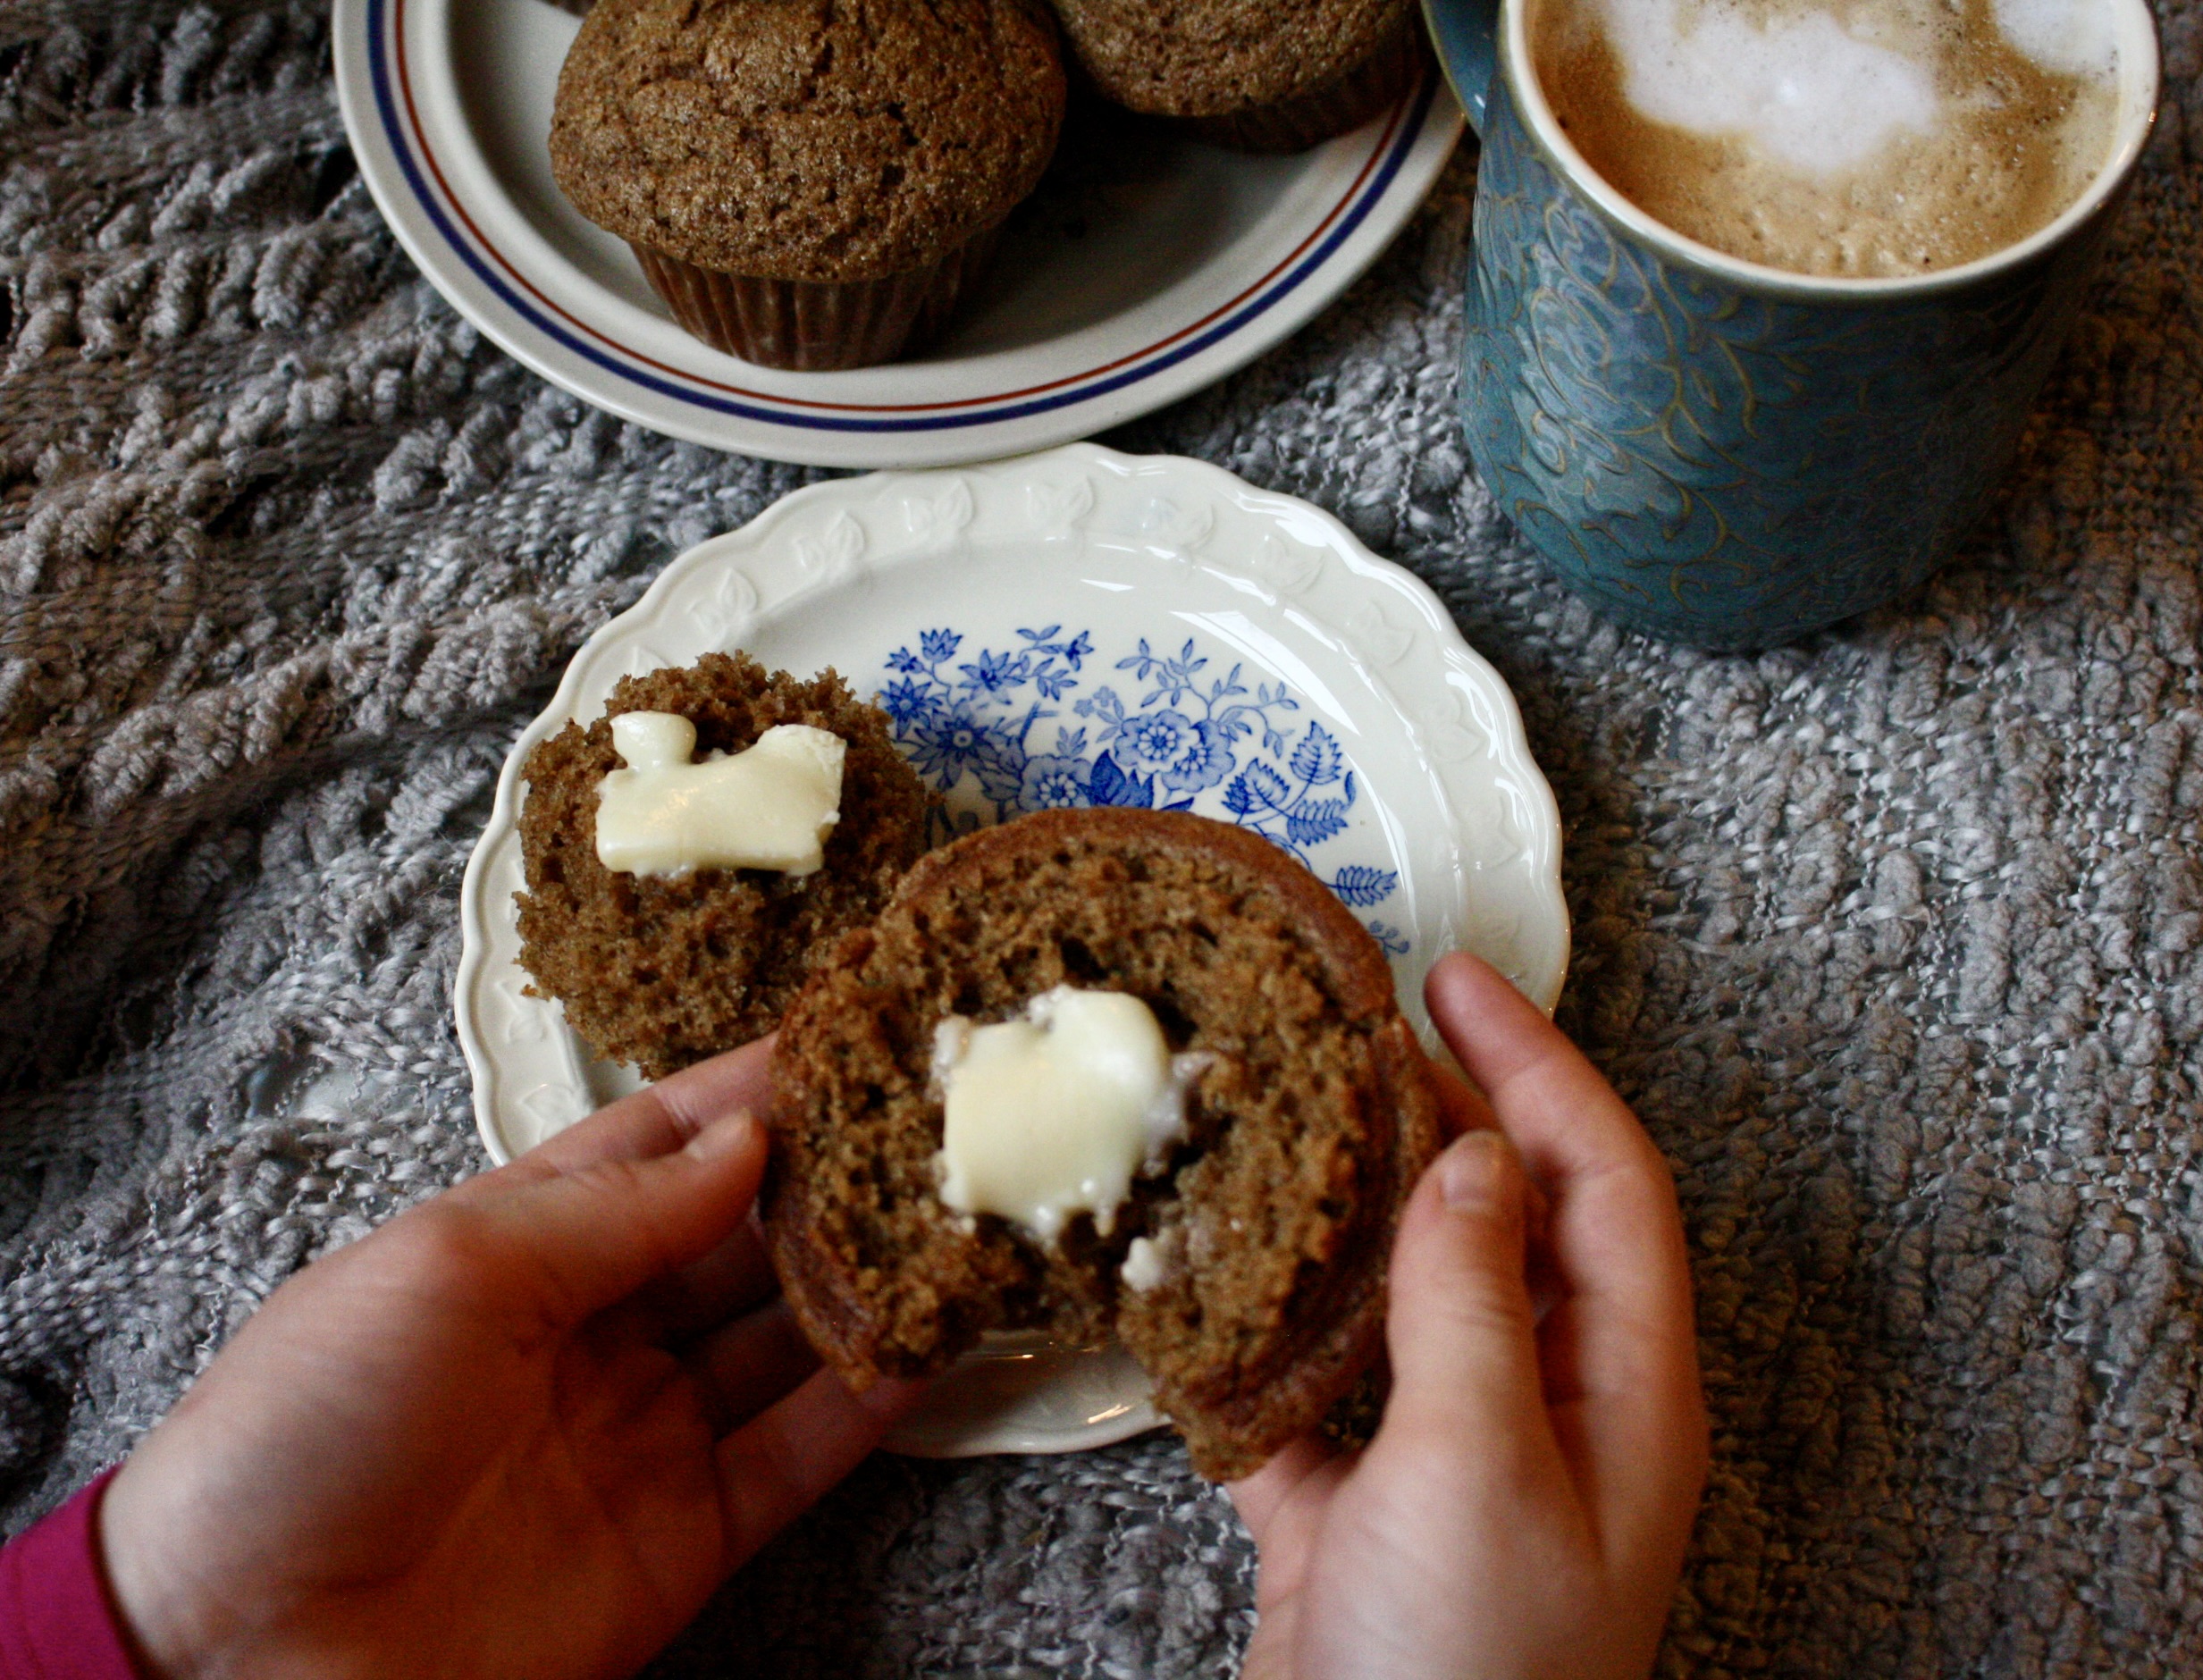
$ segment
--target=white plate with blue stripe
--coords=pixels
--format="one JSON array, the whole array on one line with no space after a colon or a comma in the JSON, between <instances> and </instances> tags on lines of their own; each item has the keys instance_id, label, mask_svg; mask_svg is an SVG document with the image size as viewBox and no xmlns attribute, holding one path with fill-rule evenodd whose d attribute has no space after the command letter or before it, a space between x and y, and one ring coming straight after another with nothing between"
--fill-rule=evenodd
<instances>
[{"instance_id":1,"label":"white plate with blue stripe","mask_svg":"<svg viewBox=\"0 0 2203 1680\"><path fill-rule=\"evenodd\" d=\"M650 288L624 243L580 217L553 184L546 147L556 78L578 21L550 0L336 0L333 26L336 76L345 123L365 180L403 247L453 306L520 362L591 403L669 435L769 458L832 466L930 466L1000 458L1092 434L1213 383L1295 331L1361 274L1404 225L1441 171L1463 126L1458 105L1435 73L1364 128L1293 157L1249 157L1140 130L1108 158L1069 159L1010 220L990 273L946 339L915 360L830 374L762 369L713 349L682 332Z\"/></svg>"}]
</instances>

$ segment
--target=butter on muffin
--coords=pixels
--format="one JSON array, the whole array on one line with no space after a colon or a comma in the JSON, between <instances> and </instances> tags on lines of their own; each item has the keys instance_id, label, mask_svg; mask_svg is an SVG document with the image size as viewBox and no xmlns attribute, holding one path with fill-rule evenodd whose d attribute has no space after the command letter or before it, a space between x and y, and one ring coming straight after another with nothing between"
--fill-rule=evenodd
<instances>
[{"instance_id":1,"label":"butter on muffin","mask_svg":"<svg viewBox=\"0 0 2203 1680\"><path fill-rule=\"evenodd\" d=\"M938 332L985 260L1002 219L1037 184L1055 147L1066 90L1055 28L1033 0L601 0L584 18L559 79L550 143L554 174L564 193L586 217L626 240L682 326L716 347L772 367L825 369L888 361Z\"/></svg>"},{"instance_id":2,"label":"butter on muffin","mask_svg":"<svg viewBox=\"0 0 2203 1680\"><path fill-rule=\"evenodd\" d=\"M796 1318L820 1354L852 1382L938 1373L992 1329L1039 1329L1072 1343L1116 1338L1139 1360L1205 1476L1236 1478L1323 1418L1378 1348L1385 1268L1400 1209L1439 1144L1438 1102L1426 1062L1396 1004L1385 957L1351 914L1307 869L1258 835L1189 814L1106 809L1044 811L971 835L919 861L874 924L845 936L788 1012L775 1056L774 1152L762 1205L768 1248ZM1022 1088L1052 1090L1021 1127L1013 1086L986 1094L1002 1131L1047 1141L1088 1084L1115 1077L1148 1031L1169 1071L1133 1092L1138 1125L1111 1172L1081 1157L1063 1176L1080 1193L1051 1196L997 1158L993 1200L972 1194L981 1172L955 1138L962 1069L989 1027L1061 1023L1066 995L1145 1018L1083 1071L1062 1066Z\"/></svg>"},{"instance_id":3,"label":"butter on muffin","mask_svg":"<svg viewBox=\"0 0 2203 1680\"><path fill-rule=\"evenodd\" d=\"M904 873L924 850L930 795L894 747L884 713L854 699L833 670L805 680L766 669L748 655L709 653L694 667L622 678L602 716L587 725L572 722L530 753L520 825L526 887L517 897L522 962L538 993L560 999L568 1023L601 1057L632 1063L653 1079L769 1032L836 937L876 915ZM608 867L600 856L599 811L608 777L626 770L612 719L637 713L667 714L694 727L695 756L749 750L770 729L789 726L825 731L842 743L838 811L818 854L786 869L708 867L652 873Z\"/></svg>"},{"instance_id":4,"label":"butter on muffin","mask_svg":"<svg viewBox=\"0 0 2203 1680\"><path fill-rule=\"evenodd\" d=\"M1411 87L1430 56L1417 0L1324 0L1282 8L1262 0L1052 0L1076 60L1104 96L1136 112L1173 120L1200 138L1234 149L1271 154L1301 150L1362 124Z\"/></svg>"}]
</instances>

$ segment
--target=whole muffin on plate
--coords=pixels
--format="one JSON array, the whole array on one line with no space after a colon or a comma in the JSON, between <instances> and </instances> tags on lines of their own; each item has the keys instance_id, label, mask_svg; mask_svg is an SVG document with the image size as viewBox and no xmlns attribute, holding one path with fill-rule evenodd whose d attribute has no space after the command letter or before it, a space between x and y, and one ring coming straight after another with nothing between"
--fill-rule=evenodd
<instances>
[{"instance_id":1,"label":"whole muffin on plate","mask_svg":"<svg viewBox=\"0 0 2203 1680\"><path fill-rule=\"evenodd\" d=\"M1319 0L1283 8L1259 0L1052 0L1078 63L1105 96L1136 112L1176 120L1201 138L1235 149L1267 153L1296 152L1356 127L1391 104L1413 83L1430 55L1416 0Z\"/></svg>"},{"instance_id":2,"label":"whole muffin on plate","mask_svg":"<svg viewBox=\"0 0 2203 1680\"><path fill-rule=\"evenodd\" d=\"M559 76L549 148L558 184L584 215L626 240L682 326L716 347L772 367L825 369L888 361L938 331L985 260L1001 220L1037 184L1056 146L1066 90L1055 28L1030 0L599 0L585 17Z\"/></svg>"},{"instance_id":3,"label":"whole muffin on plate","mask_svg":"<svg viewBox=\"0 0 2203 1680\"><path fill-rule=\"evenodd\" d=\"M1439 1144L1438 1101L1424 1055L1397 1006L1385 956L1350 911L1299 862L1257 834L1189 814L1116 808L1040 812L967 836L919 861L874 924L843 937L787 1013L775 1055L774 1157L762 1204L767 1245L791 1307L820 1355L853 1382L939 1372L989 1330L1039 1329L1073 1344L1115 1337L1143 1365L1202 1474L1234 1478L1321 1420L1375 1352L1383 1331L1384 1272L1400 1210ZM976 1066L979 1033L1064 1018L1064 989L1143 1004L1172 1069L1166 1124L1151 1100L1114 1180L1073 1171L1064 1182L1111 1185L1095 1203L1058 1202L1036 1221L959 1197L982 1171L1010 1182L1022 1167L957 1154L956 1055ZM1089 1075L1077 1066L1055 1087L1009 1084L1009 1133L1055 1149Z\"/></svg>"},{"instance_id":4,"label":"whole muffin on plate","mask_svg":"<svg viewBox=\"0 0 2203 1680\"><path fill-rule=\"evenodd\" d=\"M653 1079L769 1032L837 936L876 915L905 870L924 851L931 797L894 747L883 712L856 700L831 669L808 679L768 670L747 655L708 654L694 666L622 678L600 718L570 724L532 751L520 821L526 888L517 898L522 962L540 993L560 999L568 1023L601 1057L631 1063ZM809 726L844 742L839 812L816 870L804 876L753 869L698 868L679 875L643 875L610 868L599 857L597 821L607 776L623 767L610 719L634 711L674 714L694 727L696 755L741 752L775 726Z\"/></svg>"}]
</instances>

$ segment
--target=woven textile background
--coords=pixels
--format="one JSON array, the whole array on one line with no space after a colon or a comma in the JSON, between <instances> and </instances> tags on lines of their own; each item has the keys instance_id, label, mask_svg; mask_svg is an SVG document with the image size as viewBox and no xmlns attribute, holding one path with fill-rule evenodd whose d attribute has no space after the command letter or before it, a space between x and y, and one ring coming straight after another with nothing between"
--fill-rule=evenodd
<instances>
[{"instance_id":1,"label":"woven textile background","mask_svg":"<svg viewBox=\"0 0 2203 1680\"><path fill-rule=\"evenodd\" d=\"M1965 555L1921 599L1763 659L1711 659L1617 634L1544 580L1466 469L1453 413L1473 147L1375 272L1291 342L1223 385L1108 441L1196 455L1322 504L1434 584L1516 690L1564 813L1577 952L1561 1018L1641 1110L1677 1170L1696 1264L1718 1461L1663 1663L1691 1676L2165 1676L2203 1673L2203 1116L2197 1097L2203 1021L2203 685L2197 483L2203 459L2203 10L2165 12L2170 97L2110 265L2042 406L2020 471ZM0 0L0 1501L16 1528L130 1445L273 1285L311 1257L482 1164L450 1012L458 879L504 753L577 643L685 549L815 475L667 442L551 391L478 339L399 253L355 175L331 90L326 16L307 0ZM734 1583L659 1668L664 1675L1169 1676L1229 1673L1251 1623L1252 1553L1226 1502L1153 1439L1079 1457L925 1465L879 1458Z\"/></svg>"}]
</instances>

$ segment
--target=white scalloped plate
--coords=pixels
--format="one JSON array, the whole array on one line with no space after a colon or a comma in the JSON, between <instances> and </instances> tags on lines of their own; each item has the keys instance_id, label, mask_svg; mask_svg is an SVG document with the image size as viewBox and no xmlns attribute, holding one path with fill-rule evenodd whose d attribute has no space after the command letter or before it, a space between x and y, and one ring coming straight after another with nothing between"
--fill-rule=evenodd
<instances>
[{"instance_id":1,"label":"white scalloped plate","mask_svg":"<svg viewBox=\"0 0 2203 1680\"><path fill-rule=\"evenodd\" d=\"M570 719L596 717L618 678L741 647L771 667L807 674L830 665L888 710L904 750L965 827L1050 802L1175 804L1263 830L1301 855L1388 946L1404 1008L1428 1037L1420 980L1438 953L1464 947L1488 958L1549 1012L1563 980L1568 947L1557 807L1528 751L1513 697L1419 579L1372 554L1328 514L1202 463L1077 446L965 469L883 474L811 486L673 561L636 605L593 634L504 766L492 817L466 871L455 1004L484 1147L501 1163L636 1085L632 1074L589 1058L552 1003L526 995L512 898L523 883L517 820L527 752ZM926 1456L1083 1448L1123 1438L1157 1422L1137 1367L1118 1351L1072 1354L1021 1342L991 1348L953 1374L891 1444Z\"/></svg>"},{"instance_id":2,"label":"white scalloped plate","mask_svg":"<svg viewBox=\"0 0 2203 1680\"><path fill-rule=\"evenodd\" d=\"M1109 153L1109 170L1090 179L1069 164L1012 216L988 277L945 341L919 357L883 366L818 374L761 368L709 348L677 326L622 242L578 216L553 183L546 148L556 78L579 22L551 0L336 0L332 26L339 102L362 176L406 251L458 311L522 363L593 404L672 436L781 460L866 468L995 458L1097 433L1212 383L1287 336L1346 289L1390 244L1438 176L1463 127L1459 107L1435 72L1363 128L1291 157L1256 157L1154 135Z\"/></svg>"}]
</instances>

